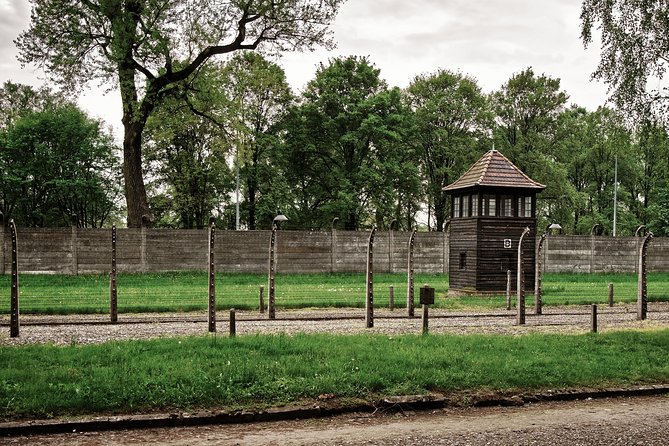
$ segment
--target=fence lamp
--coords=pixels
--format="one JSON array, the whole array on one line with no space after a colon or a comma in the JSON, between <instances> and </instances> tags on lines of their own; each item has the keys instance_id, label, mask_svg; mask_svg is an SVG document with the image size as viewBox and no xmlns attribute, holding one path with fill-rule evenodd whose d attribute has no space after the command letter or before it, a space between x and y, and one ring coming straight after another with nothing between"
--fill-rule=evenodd
<instances>
[{"instance_id":1,"label":"fence lamp","mask_svg":"<svg viewBox=\"0 0 669 446\"><path fill-rule=\"evenodd\" d=\"M273 225L276 225L277 229L278 229L280 222L283 222L288 220L288 218L284 215L280 213L278 215L274 217L273 221Z\"/></svg>"},{"instance_id":2,"label":"fence lamp","mask_svg":"<svg viewBox=\"0 0 669 446\"><path fill-rule=\"evenodd\" d=\"M550 233L555 230L560 231L562 230L562 226L559 224L557 223L553 223L549 225L547 229L548 229L547 232Z\"/></svg>"}]
</instances>

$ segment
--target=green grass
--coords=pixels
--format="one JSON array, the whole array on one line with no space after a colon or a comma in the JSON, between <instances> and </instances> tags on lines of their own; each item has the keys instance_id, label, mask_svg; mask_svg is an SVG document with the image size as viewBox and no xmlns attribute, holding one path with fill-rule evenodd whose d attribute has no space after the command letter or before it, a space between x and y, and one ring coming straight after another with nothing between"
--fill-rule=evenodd
<instances>
[{"instance_id":1,"label":"green grass","mask_svg":"<svg viewBox=\"0 0 669 446\"><path fill-rule=\"evenodd\" d=\"M150 274L121 274L118 278L118 307L120 313L146 312L160 312L205 311L207 306L207 275L203 272L173 272ZM109 280L107 275L83 275L75 276L22 274L20 278L20 300L22 313L56 314L79 313L107 313L109 309ZM319 307L364 307L365 280L364 273L351 274L278 274L276 280L276 304L279 309ZM608 298L608 282L615 283L615 302L633 302L636 298L636 274L545 274L543 282L543 302L547 305L606 303ZM231 274L217 273L216 278L217 308L254 309L258 307L260 286L265 286L265 302L267 302L267 277L263 274ZM437 307L459 309L504 308L505 296L482 297L472 296L446 298L449 277L444 274L416 274L415 279L416 299L418 303L418 288L427 283L437 290ZM389 286L394 286L395 305L403 308L406 304L406 274L374 274L374 298L376 307L388 307ZM648 277L648 292L650 301L669 301L669 273L650 273ZM10 276L0 276L0 313L9 313ZM532 293L527 294L528 305L533 301Z\"/></svg>"},{"instance_id":2,"label":"green grass","mask_svg":"<svg viewBox=\"0 0 669 446\"><path fill-rule=\"evenodd\" d=\"M51 345L0 346L0 418L7 419L55 417L83 414L124 413L212 408L236 409L265 407L313 399L322 394L333 393L342 401L353 399L372 399L384 396L459 391L503 391L615 386L648 383L666 383L669 379L669 330L650 332L621 332L579 335L469 336L441 335L391 337L378 335L339 336L321 335L261 335L233 338L199 337L106 343L98 345L56 347Z\"/></svg>"}]
</instances>

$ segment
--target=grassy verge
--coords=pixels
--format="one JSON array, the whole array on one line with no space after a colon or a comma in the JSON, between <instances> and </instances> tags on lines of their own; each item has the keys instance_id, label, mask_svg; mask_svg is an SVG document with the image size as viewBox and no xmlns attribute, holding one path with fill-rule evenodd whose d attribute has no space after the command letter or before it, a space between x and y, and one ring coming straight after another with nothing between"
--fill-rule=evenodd
<instances>
[{"instance_id":1,"label":"grassy verge","mask_svg":"<svg viewBox=\"0 0 669 446\"><path fill-rule=\"evenodd\" d=\"M332 393L342 400L350 398L376 398L380 396L468 390L558 389L579 387L618 386L669 381L669 330L651 332L619 332L595 335L529 335L516 337L431 335L390 337L386 336L273 335L232 338L199 337L110 343L99 345L60 347L45 345L0 348L0 416L4 419L32 418L101 413L125 413L206 408L249 408L288 403L314 398L321 394Z\"/></svg>"},{"instance_id":2,"label":"grassy verge","mask_svg":"<svg viewBox=\"0 0 669 446\"><path fill-rule=\"evenodd\" d=\"M118 279L118 305L120 313L170 311L205 311L207 307L207 275L203 272L175 272L150 274L121 274ZM108 276L101 275L61 276L47 275L21 275L21 313L107 313L109 306ZM341 307L364 307L365 278L363 274L278 274L276 281L276 303L278 308ZM633 302L636 298L636 274L546 274L543 283L543 302L547 305L606 303L608 296L608 283L614 283L616 302ZM217 273L216 278L217 306L221 309L253 309L258 307L260 286L266 287L267 277L262 274L241 274ZM448 287L448 276L444 274L417 274L415 278L416 289L426 283L435 288L437 293L437 308L504 308L505 296L482 297L470 296L445 298ZM406 306L406 274L374 274L375 307L388 307L389 289L393 285L396 307ZM648 277L648 292L650 301L669 301L669 273L650 273ZM10 276L0 276L0 313L9 313ZM529 303L533 296L527 295Z\"/></svg>"}]
</instances>

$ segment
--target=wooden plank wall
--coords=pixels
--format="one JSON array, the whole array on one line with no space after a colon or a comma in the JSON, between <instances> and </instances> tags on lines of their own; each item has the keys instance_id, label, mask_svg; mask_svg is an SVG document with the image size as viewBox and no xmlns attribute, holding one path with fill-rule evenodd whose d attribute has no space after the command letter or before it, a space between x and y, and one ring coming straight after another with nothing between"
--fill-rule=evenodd
<instances>
[{"instance_id":1,"label":"wooden plank wall","mask_svg":"<svg viewBox=\"0 0 669 446\"><path fill-rule=\"evenodd\" d=\"M33 228L18 228L19 266L22 272L64 274L109 273L111 259L111 229ZM117 229L117 263L119 272L150 272L207 269L208 230ZM332 232L318 231L279 231L277 235L277 271L314 273L329 272L365 272L369 231L337 231ZM639 239L633 237L579 236L551 236L546 240L543 255L545 272L635 272ZM270 231L220 231L216 231L215 259L217 270L223 272L267 272ZM448 235L420 232L416 234L414 254L416 273L448 273L449 261L457 261L457 251L450 252ZM397 231L381 231L376 233L374 251L374 267L376 272L406 272L409 232ZM648 246L648 271L669 271L669 238L656 237ZM0 274L8 274L11 270L11 244L9 232L6 228L0 234ZM476 261L476 253L472 252L466 261Z\"/></svg>"},{"instance_id":2,"label":"wooden plank wall","mask_svg":"<svg viewBox=\"0 0 669 446\"><path fill-rule=\"evenodd\" d=\"M535 245L530 241L536 238L536 230L531 219L518 219L480 218L478 230L481 234L478 238L477 254L478 258L477 289L489 291L506 291L507 270L511 270L513 278L511 284L511 288L514 292L517 288L516 278L518 269L518 242L525 228L530 226L531 230L524 240L523 245L523 265L525 290L529 290L534 288L535 262ZM509 248L504 247L504 239L511 239L511 244Z\"/></svg>"},{"instance_id":3,"label":"wooden plank wall","mask_svg":"<svg viewBox=\"0 0 669 446\"><path fill-rule=\"evenodd\" d=\"M477 219L454 219L451 224L450 241L450 250L449 254L450 260L450 276L449 274L450 287L461 290L468 289L474 289L477 277L477 271L479 263L478 255L476 231L478 230L478 223ZM466 257L465 268L460 269L460 256L463 253Z\"/></svg>"}]
</instances>

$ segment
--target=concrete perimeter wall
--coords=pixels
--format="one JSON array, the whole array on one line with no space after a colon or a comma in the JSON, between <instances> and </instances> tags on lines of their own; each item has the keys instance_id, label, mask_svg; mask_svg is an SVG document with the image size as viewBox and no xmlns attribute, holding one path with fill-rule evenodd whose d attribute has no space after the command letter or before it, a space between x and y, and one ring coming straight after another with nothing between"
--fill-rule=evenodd
<instances>
[{"instance_id":1,"label":"concrete perimeter wall","mask_svg":"<svg viewBox=\"0 0 669 446\"><path fill-rule=\"evenodd\" d=\"M111 261L111 229L43 228L18 228L19 268L21 272L64 274L109 273ZM142 229L117 229L117 265L119 272L152 272L207 269L208 230ZM369 231L277 231L277 270L281 272L312 273L365 272ZM546 240L543 255L545 272L635 272L639 238L595 236L551 236ZM217 272L267 272L270 231L227 231L217 230L215 242L215 261ZM418 232L415 239L414 268L417 273L448 273L449 239L453 234ZM408 243L410 233L397 231L380 231L375 235L374 252L374 268L376 272L406 272ZM648 246L648 271L669 271L669 238L654 238ZM8 274L11 268L11 242L9 229L0 227L0 274Z\"/></svg>"}]
</instances>

